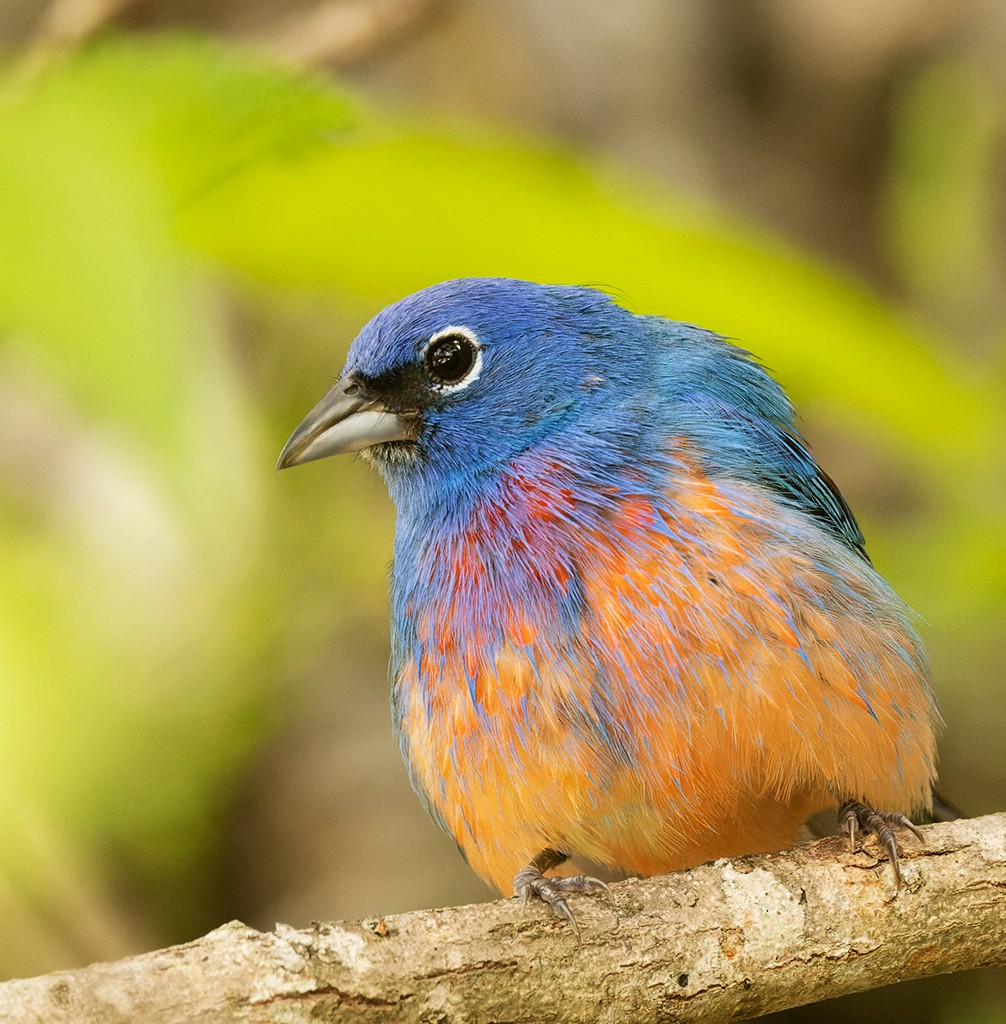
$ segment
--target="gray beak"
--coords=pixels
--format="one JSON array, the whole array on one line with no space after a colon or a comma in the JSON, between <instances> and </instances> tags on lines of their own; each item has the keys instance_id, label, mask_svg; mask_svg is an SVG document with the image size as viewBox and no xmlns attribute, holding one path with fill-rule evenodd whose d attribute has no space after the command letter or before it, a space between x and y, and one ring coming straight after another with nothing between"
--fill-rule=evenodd
<instances>
[{"instance_id":1,"label":"gray beak","mask_svg":"<svg viewBox=\"0 0 1006 1024\"><path fill-rule=\"evenodd\" d=\"M276 469L282 469L333 455L357 451L382 442L408 439L415 436L414 417L389 412L381 402L367 396L351 375L338 381L296 428L281 452Z\"/></svg>"}]
</instances>

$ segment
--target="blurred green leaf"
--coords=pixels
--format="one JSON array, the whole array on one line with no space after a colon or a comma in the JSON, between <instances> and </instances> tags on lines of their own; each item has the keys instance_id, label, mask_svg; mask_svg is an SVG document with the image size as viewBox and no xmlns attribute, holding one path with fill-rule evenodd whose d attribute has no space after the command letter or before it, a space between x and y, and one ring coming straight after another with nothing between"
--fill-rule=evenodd
<instances>
[{"instance_id":1,"label":"blurred green leaf","mask_svg":"<svg viewBox=\"0 0 1006 1024\"><path fill-rule=\"evenodd\" d=\"M95 844L119 846L141 874L171 883L204 852L241 760L262 732L277 614L285 589L254 582L273 565L264 531L270 508L264 487L272 457L229 345L223 309L210 274L173 238L173 211L264 152L295 156L343 126L346 106L332 91L201 40L177 40L153 46L104 45L29 82L13 78L0 89L0 411L7 441L0 463L0 641L0 796L29 805L79 838L73 859ZM193 889L188 900L164 899L162 909L183 916L200 895ZM16 849L0 850L0 867L19 873Z\"/></svg>"}]
</instances>

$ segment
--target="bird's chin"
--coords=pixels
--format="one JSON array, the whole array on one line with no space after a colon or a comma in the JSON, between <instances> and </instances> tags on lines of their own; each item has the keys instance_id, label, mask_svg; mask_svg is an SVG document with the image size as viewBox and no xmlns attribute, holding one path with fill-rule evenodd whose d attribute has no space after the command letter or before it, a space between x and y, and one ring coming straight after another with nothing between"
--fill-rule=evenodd
<instances>
[{"instance_id":1,"label":"bird's chin","mask_svg":"<svg viewBox=\"0 0 1006 1024\"><path fill-rule=\"evenodd\" d=\"M386 469L401 469L415 464L419 458L418 446L414 440L397 440L375 444L361 450L359 454L361 458L382 471Z\"/></svg>"}]
</instances>

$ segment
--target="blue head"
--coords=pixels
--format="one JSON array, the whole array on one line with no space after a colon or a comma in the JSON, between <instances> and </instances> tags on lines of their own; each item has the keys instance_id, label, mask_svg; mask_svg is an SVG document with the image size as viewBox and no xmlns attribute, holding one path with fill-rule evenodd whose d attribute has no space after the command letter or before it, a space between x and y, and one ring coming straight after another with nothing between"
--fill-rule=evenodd
<instances>
[{"instance_id":1,"label":"blue head","mask_svg":"<svg viewBox=\"0 0 1006 1024\"><path fill-rule=\"evenodd\" d=\"M395 497L424 480L441 489L457 478L471 480L556 432L566 429L589 407L595 416L606 392L614 393L646 358L646 341L637 318L594 289L541 285L508 279L465 279L440 283L388 306L363 328L350 350L340 381L302 424L281 456L281 465L290 465L342 451L362 449L385 475Z\"/></svg>"}]
</instances>

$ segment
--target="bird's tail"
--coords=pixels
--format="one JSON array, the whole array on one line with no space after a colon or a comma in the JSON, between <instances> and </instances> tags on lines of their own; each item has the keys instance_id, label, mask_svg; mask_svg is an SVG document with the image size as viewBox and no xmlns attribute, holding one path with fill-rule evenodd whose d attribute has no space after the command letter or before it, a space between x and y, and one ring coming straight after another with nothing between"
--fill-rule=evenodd
<instances>
[{"instance_id":1,"label":"bird's tail","mask_svg":"<svg viewBox=\"0 0 1006 1024\"><path fill-rule=\"evenodd\" d=\"M948 801L938 792L935 789L932 794L932 809L930 815L931 821L936 822L947 822L956 820L964 817L963 812L953 804Z\"/></svg>"}]
</instances>

